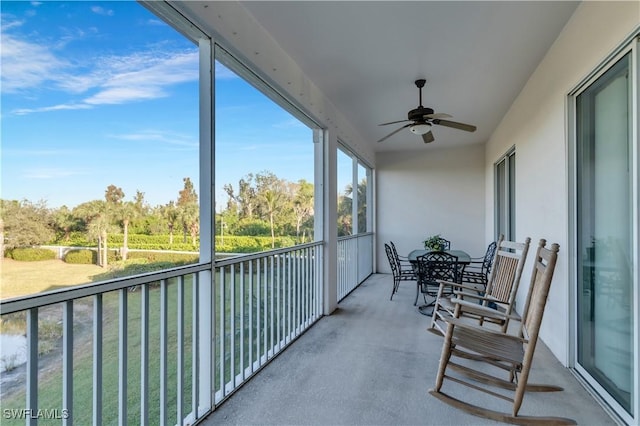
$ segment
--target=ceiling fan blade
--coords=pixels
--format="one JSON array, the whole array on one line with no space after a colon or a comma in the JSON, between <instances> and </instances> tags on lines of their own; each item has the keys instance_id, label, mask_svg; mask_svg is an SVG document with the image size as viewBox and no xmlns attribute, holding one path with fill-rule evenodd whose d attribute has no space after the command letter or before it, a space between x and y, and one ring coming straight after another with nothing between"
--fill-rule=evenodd
<instances>
[{"instance_id":1,"label":"ceiling fan blade","mask_svg":"<svg viewBox=\"0 0 640 426\"><path fill-rule=\"evenodd\" d=\"M476 126L471 125L447 120L434 119L432 122L433 124L440 125L448 127L466 131L470 132L474 132L476 130Z\"/></svg>"},{"instance_id":2,"label":"ceiling fan blade","mask_svg":"<svg viewBox=\"0 0 640 426\"><path fill-rule=\"evenodd\" d=\"M384 123L378 124L378 126L385 126L385 125L401 123L410 121L412 120L408 120L404 119L406 120L401 120L395 121Z\"/></svg>"},{"instance_id":3,"label":"ceiling fan blade","mask_svg":"<svg viewBox=\"0 0 640 426\"><path fill-rule=\"evenodd\" d=\"M386 136L376 142L381 142L387 139L393 135L397 133L403 129L412 125L414 123L409 123L395 130Z\"/></svg>"},{"instance_id":4,"label":"ceiling fan blade","mask_svg":"<svg viewBox=\"0 0 640 426\"><path fill-rule=\"evenodd\" d=\"M434 113L432 114L427 114L423 116L426 119L434 119L449 118L453 117L451 115L444 113Z\"/></svg>"},{"instance_id":5,"label":"ceiling fan blade","mask_svg":"<svg viewBox=\"0 0 640 426\"><path fill-rule=\"evenodd\" d=\"M435 140L432 132L430 131L422 135L422 140L423 138L424 143L429 143L434 141Z\"/></svg>"}]
</instances>

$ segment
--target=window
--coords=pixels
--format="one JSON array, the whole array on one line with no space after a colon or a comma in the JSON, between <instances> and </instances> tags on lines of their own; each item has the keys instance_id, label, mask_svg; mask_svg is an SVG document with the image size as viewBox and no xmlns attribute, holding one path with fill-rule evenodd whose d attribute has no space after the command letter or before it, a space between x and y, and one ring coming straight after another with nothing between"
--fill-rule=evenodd
<instances>
[{"instance_id":1,"label":"window","mask_svg":"<svg viewBox=\"0 0 640 426\"><path fill-rule=\"evenodd\" d=\"M511 240L515 239L515 150L512 149L496 163L494 168L495 178L495 236L496 240L500 234L504 235L504 239Z\"/></svg>"},{"instance_id":2,"label":"window","mask_svg":"<svg viewBox=\"0 0 640 426\"><path fill-rule=\"evenodd\" d=\"M313 127L317 127L257 76L223 49L217 46L215 69L215 129L216 255L221 258L226 253L257 251L285 247L314 240L314 158ZM252 236L251 242L258 242L254 247L246 247L246 236Z\"/></svg>"},{"instance_id":3,"label":"window","mask_svg":"<svg viewBox=\"0 0 640 426\"><path fill-rule=\"evenodd\" d=\"M371 212L368 206L372 197L371 192L371 169L365 165L352 153L343 147L338 149L337 164L338 199L337 204L338 236L345 236L369 232L371 229Z\"/></svg>"},{"instance_id":4,"label":"window","mask_svg":"<svg viewBox=\"0 0 640 426\"><path fill-rule=\"evenodd\" d=\"M338 198L337 205L337 222L338 236L347 236L353 234L353 161L350 155L344 149L338 149L337 158L337 175L338 189L337 194Z\"/></svg>"},{"instance_id":5,"label":"window","mask_svg":"<svg viewBox=\"0 0 640 426\"><path fill-rule=\"evenodd\" d=\"M165 268L148 250L189 251L187 254L167 253L164 259L180 262L198 262L199 226L199 105L198 96L199 61L198 46L136 2L100 2L90 6L83 2L12 2L3 6L2 17L2 117L2 207L7 249L18 249L17 254L33 246L48 246L51 254L70 263L86 263L86 274L76 277L65 262L57 261L64 272L50 273L47 280L30 278L26 262L14 263L19 282L1 279L3 297L19 296L65 285L81 284ZM27 289L23 282L40 283Z\"/></svg>"},{"instance_id":6,"label":"window","mask_svg":"<svg viewBox=\"0 0 640 426\"><path fill-rule=\"evenodd\" d=\"M368 169L361 164L357 164L357 208L358 226L357 233L364 233L369 230L368 221L368 194L369 186Z\"/></svg>"}]
</instances>

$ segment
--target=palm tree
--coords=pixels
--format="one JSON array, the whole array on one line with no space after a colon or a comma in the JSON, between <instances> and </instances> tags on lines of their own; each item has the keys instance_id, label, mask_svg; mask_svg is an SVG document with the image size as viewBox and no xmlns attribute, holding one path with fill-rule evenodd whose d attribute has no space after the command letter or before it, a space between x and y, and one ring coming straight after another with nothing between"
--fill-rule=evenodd
<instances>
[{"instance_id":1,"label":"palm tree","mask_svg":"<svg viewBox=\"0 0 640 426\"><path fill-rule=\"evenodd\" d=\"M279 194L273 189L269 189L263 192L263 196L268 214L272 240L271 244L272 248L275 248L275 240L274 219L274 215L277 203L280 198Z\"/></svg>"},{"instance_id":2,"label":"palm tree","mask_svg":"<svg viewBox=\"0 0 640 426\"><path fill-rule=\"evenodd\" d=\"M196 247L196 240L199 229L199 213L198 196L195 190L194 186L189 177L183 178L184 185L183 189L179 192L179 196L177 205L183 229L183 240L186 244L187 235L190 234L192 239L192 245Z\"/></svg>"},{"instance_id":3,"label":"palm tree","mask_svg":"<svg viewBox=\"0 0 640 426\"><path fill-rule=\"evenodd\" d=\"M162 216L167 222L168 227L169 231L169 244L171 248L173 244L173 236L175 225L178 220L179 216L179 212L175 205L174 201L170 201L167 205L162 208Z\"/></svg>"},{"instance_id":4,"label":"palm tree","mask_svg":"<svg viewBox=\"0 0 640 426\"><path fill-rule=\"evenodd\" d=\"M107 237L109 232L113 231L111 219L110 209L106 201L98 200L87 202L78 205L73 211L74 215L83 219L86 225L88 240L93 241L98 240L98 265L104 268L108 266L107 248Z\"/></svg>"},{"instance_id":5,"label":"palm tree","mask_svg":"<svg viewBox=\"0 0 640 426\"><path fill-rule=\"evenodd\" d=\"M64 241L67 242L69 241L71 232L78 229L79 223L79 219L73 215L67 206L63 206L58 209L53 211L52 218L53 225L57 232L63 234Z\"/></svg>"},{"instance_id":6,"label":"palm tree","mask_svg":"<svg viewBox=\"0 0 640 426\"><path fill-rule=\"evenodd\" d=\"M121 218L123 227L123 235L122 260L127 260L128 242L128 230L130 222L136 219L138 215L138 211L134 203L130 202L126 202L121 205L118 213Z\"/></svg>"},{"instance_id":7,"label":"palm tree","mask_svg":"<svg viewBox=\"0 0 640 426\"><path fill-rule=\"evenodd\" d=\"M314 188L312 184L303 179L296 184L296 189L293 201L293 207L296 223L296 238L299 242L300 236L300 229L306 218L310 217L313 213L314 192Z\"/></svg>"}]
</instances>

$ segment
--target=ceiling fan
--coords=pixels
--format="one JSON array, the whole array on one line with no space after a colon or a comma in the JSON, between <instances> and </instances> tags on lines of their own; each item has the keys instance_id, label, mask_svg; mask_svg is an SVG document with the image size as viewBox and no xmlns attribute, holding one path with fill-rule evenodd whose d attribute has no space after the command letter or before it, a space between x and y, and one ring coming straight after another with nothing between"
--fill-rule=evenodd
<instances>
[{"instance_id":1,"label":"ceiling fan","mask_svg":"<svg viewBox=\"0 0 640 426\"><path fill-rule=\"evenodd\" d=\"M414 82L419 90L419 107L408 112L408 119L378 124L381 126L406 122L409 122L381 139L377 142L382 142L405 128L409 128L412 133L422 136L423 141L427 144L435 140L431 130L432 125L439 125L466 131L473 132L476 130L476 126L447 120L443 119L453 117L445 113L434 113L434 109L422 107L422 89L426 83L426 79L419 79Z\"/></svg>"}]
</instances>

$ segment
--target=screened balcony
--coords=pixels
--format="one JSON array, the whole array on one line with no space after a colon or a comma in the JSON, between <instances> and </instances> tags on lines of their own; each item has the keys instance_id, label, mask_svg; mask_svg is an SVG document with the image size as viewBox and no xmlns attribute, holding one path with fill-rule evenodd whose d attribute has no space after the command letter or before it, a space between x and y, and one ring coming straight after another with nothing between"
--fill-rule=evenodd
<instances>
[{"instance_id":1,"label":"screened balcony","mask_svg":"<svg viewBox=\"0 0 640 426\"><path fill-rule=\"evenodd\" d=\"M527 394L522 413L572 417L580 424L615 424L602 406L614 407L619 423L638 423L638 327L632 329L633 358L629 368L628 405L622 407L575 363L576 252L573 232L575 178L568 130L574 123L567 115L568 96L588 74L601 72L598 64L638 34L638 9L634 2L519 2L538 10L535 15L495 10L496 2L478 2L479 14L469 13L466 1L451 19L433 22L447 27L462 44L431 50L421 32L439 27L422 25L425 18L439 20L439 13L408 13L394 27L394 38L381 31L400 5L379 2L382 12L351 6L351 19L337 10L324 10L325 2L287 4L278 10L263 2L141 2L197 46L199 60L199 164L201 243L200 264L2 302L1 313L23 317L27 331L26 365L18 368L1 385L18 389L16 398L3 398L6 424L34 424L46 418L62 419L68 424L255 424L480 424L489 422L452 410L427 395L440 351L440 340L426 331L425 319L413 307L414 287L405 285L391 303L388 299L391 284L382 244L393 238L405 254L429 234L442 233L472 254L479 254L498 231L508 231L514 239L543 237L561 244L561 256L543 330L533 381L564 385L562 394ZM215 215L216 124L215 95L216 60L237 65L238 74L294 114L313 132L315 201L316 223L313 243L220 261L211 259L218 232ZM416 106L412 81L424 73L439 84L427 84L429 101L480 129L473 135L441 131L430 146L400 134L386 146L375 142L386 133L377 125ZM369 166L367 204L370 208L364 233L342 238L336 230L338 155L344 149L354 154L353 162ZM46 368L40 357L41 331L52 325L61 327L63 339ZM281 17L289 23L309 22L297 37L277 21ZM342 56L331 64L322 53L340 44ZM440 8L448 2L410 2L403 7ZM637 261L633 278L635 326L638 318ZM330 21L345 16L341 31L328 31ZM350 45L371 29L376 31L356 48ZM92 336L91 344L79 345L78 336ZM344 44L327 41L326 36L342 36ZM382 56L402 52L406 55L393 60ZM545 13L543 4L559 8ZM420 32L399 36L402 29ZM436 61L437 53L453 54Z\"/></svg>"},{"instance_id":2,"label":"screened balcony","mask_svg":"<svg viewBox=\"0 0 640 426\"><path fill-rule=\"evenodd\" d=\"M340 288L351 288L331 316L322 316L322 282L317 262L323 257L320 244L310 245L221 262L216 266L217 284L212 295L201 285L208 270L200 265L55 293L2 302L2 315L24 311L27 323L27 363L9 377L22 383L23 389L2 401L7 424L24 424L25 416L33 416L27 424L50 418L66 420L66 424L180 424L457 424L491 424L446 406L427 394L434 381L443 339L426 331L429 318L419 314L414 304L414 283L406 281L392 301L388 298L392 280L389 274L372 274L359 285L347 278L356 272L341 274ZM563 368L544 345L539 346L533 380L563 386L566 390L560 394L528 393L521 413L553 415L573 418L580 424L616 424L569 371ZM58 308L63 328L60 365L54 367L38 356L39 313ZM74 336L92 332L92 345L74 344ZM92 318L89 331L86 327L87 309ZM356 257L357 252L345 248L343 252ZM78 376L89 368L90 378ZM202 302L213 296L213 304Z\"/></svg>"},{"instance_id":3,"label":"screened balcony","mask_svg":"<svg viewBox=\"0 0 640 426\"><path fill-rule=\"evenodd\" d=\"M413 303L415 294L413 282L404 282L396 296L390 302L391 277L387 274L374 274L342 301L334 314L322 318L293 344L203 421L205 425L230 424L398 425L473 425L498 423L470 415L442 403L426 393L433 386L443 338L426 331L430 318L419 314ZM537 347L533 376L529 382L556 384L565 387L561 393L526 393L521 414L562 416L572 418L582 425L612 425L616 424L594 400L568 369L562 367L545 345Z\"/></svg>"}]
</instances>

